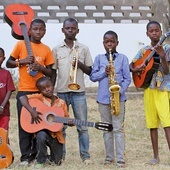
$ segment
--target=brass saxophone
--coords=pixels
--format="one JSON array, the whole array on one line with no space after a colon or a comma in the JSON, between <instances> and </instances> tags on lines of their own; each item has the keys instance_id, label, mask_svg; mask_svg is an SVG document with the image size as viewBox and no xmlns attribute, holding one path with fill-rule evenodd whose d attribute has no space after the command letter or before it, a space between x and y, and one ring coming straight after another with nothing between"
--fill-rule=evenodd
<instances>
[{"instance_id":1,"label":"brass saxophone","mask_svg":"<svg viewBox=\"0 0 170 170\"><path fill-rule=\"evenodd\" d=\"M109 49L109 58L110 74L108 75L109 83L110 99L110 103L111 115L115 115L118 116L120 112L120 94L119 94L121 87L119 86L117 81L115 81L115 70L113 64L114 66L114 62L112 56L112 51L113 50Z\"/></svg>"}]
</instances>

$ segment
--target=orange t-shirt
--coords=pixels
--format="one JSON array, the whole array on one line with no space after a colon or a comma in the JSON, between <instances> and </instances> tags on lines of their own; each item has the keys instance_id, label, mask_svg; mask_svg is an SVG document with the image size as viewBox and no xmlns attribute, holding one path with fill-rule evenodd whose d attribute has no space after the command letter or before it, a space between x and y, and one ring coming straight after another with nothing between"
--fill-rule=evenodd
<instances>
[{"instance_id":1,"label":"orange t-shirt","mask_svg":"<svg viewBox=\"0 0 170 170\"><path fill-rule=\"evenodd\" d=\"M53 107L58 106L56 107L61 107L64 111L64 117L69 117L69 112L68 114L67 106L64 100L63 100L58 97L57 98L53 106L51 106L51 99L44 97L42 94L36 93L35 94L27 95L28 99L35 98L33 99L38 99L44 103L45 105ZM61 131L55 132L50 132L50 133L53 138L57 138L59 142L63 144L65 143L65 138L64 140L62 129Z\"/></svg>"},{"instance_id":2,"label":"orange t-shirt","mask_svg":"<svg viewBox=\"0 0 170 170\"><path fill-rule=\"evenodd\" d=\"M38 74L34 77L30 76L28 72L27 73L28 67L24 64L23 66L19 67L19 78L18 91L30 91L35 92L33 91L38 91L35 84L38 79L43 76L43 74L42 72L38 72ZM33 54L35 57L36 62L37 62L43 66L48 66L54 64L54 60L51 49L46 45L42 43L38 44L32 43L31 41L31 46L33 53ZM11 54L12 57L16 59L23 59L27 57L28 55L24 40L20 40L22 41L18 41L13 50Z\"/></svg>"}]
</instances>

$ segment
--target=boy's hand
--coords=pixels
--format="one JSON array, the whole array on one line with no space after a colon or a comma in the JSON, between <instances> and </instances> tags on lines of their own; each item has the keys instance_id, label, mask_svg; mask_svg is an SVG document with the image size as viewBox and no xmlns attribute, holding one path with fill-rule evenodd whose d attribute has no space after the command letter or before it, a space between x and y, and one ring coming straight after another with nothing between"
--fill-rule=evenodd
<instances>
[{"instance_id":1,"label":"boy's hand","mask_svg":"<svg viewBox=\"0 0 170 170\"><path fill-rule=\"evenodd\" d=\"M156 52L161 58L165 57L165 53L163 47L160 45L156 45L154 48L154 49Z\"/></svg>"},{"instance_id":2,"label":"boy's hand","mask_svg":"<svg viewBox=\"0 0 170 170\"><path fill-rule=\"evenodd\" d=\"M20 63L23 64L29 64L34 63L35 57L33 56L28 56L24 59L20 60Z\"/></svg>"},{"instance_id":3,"label":"boy's hand","mask_svg":"<svg viewBox=\"0 0 170 170\"><path fill-rule=\"evenodd\" d=\"M105 69L106 74L109 75L111 71L110 66L111 65L107 65Z\"/></svg>"},{"instance_id":4,"label":"boy's hand","mask_svg":"<svg viewBox=\"0 0 170 170\"><path fill-rule=\"evenodd\" d=\"M75 125L72 120L68 120L68 126L73 127L71 126L75 126Z\"/></svg>"},{"instance_id":5,"label":"boy's hand","mask_svg":"<svg viewBox=\"0 0 170 170\"><path fill-rule=\"evenodd\" d=\"M3 114L4 109L0 107L0 115Z\"/></svg>"},{"instance_id":6,"label":"boy's hand","mask_svg":"<svg viewBox=\"0 0 170 170\"><path fill-rule=\"evenodd\" d=\"M42 71L43 68L41 67L44 67L37 62L33 62L35 63L31 64L31 69L34 70L38 71Z\"/></svg>"},{"instance_id":7,"label":"boy's hand","mask_svg":"<svg viewBox=\"0 0 170 170\"><path fill-rule=\"evenodd\" d=\"M34 122L37 124L41 122L42 120L40 116L38 116L43 114L41 113L36 111L34 107L33 110L31 113L32 118L31 123L32 124L34 124Z\"/></svg>"}]
</instances>

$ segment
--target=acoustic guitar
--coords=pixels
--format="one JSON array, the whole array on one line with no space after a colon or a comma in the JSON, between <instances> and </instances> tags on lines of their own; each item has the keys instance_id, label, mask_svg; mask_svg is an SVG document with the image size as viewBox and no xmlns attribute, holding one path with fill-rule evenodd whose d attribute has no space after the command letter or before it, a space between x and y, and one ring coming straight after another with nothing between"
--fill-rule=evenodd
<instances>
[{"instance_id":1,"label":"acoustic guitar","mask_svg":"<svg viewBox=\"0 0 170 170\"><path fill-rule=\"evenodd\" d=\"M6 168L12 164L14 156L13 158L13 154L9 147L8 148L7 141L7 131L5 129L1 128L0 129L0 169L5 168Z\"/></svg>"},{"instance_id":2,"label":"acoustic guitar","mask_svg":"<svg viewBox=\"0 0 170 170\"><path fill-rule=\"evenodd\" d=\"M64 110L60 107L55 107L57 106L51 107L50 107L46 105L41 101L37 99L29 99L29 103L31 106L32 107L36 109L36 111L42 113L42 115L38 115L41 117L42 121L39 123L32 123L32 119L31 115L25 107L22 107L20 120L22 128L27 132L32 133L38 132L39 131L43 129L47 129L53 132L56 132L62 129L63 125L63 123L67 123L71 121L72 122L76 125L88 126L89 127L94 127L99 130L108 131L112 131L113 128L111 124L102 122L89 122L84 120L80 120L71 118L68 118L64 117Z\"/></svg>"},{"instance_id":3,"label":"acoustic guitar","mask_svg":"<svg viewBox=\"0 0 170 170\"><path fill-rule=\"evenodd\" d=\"M11 33L13 37L20 40L24 40L25 41L26 49L27 47L28 56L33 56L33 52L32 51L29 37L28 30L30 27L31 21L32 21L34 17L34 13L33 9L29 6L25 4L9 4L5 9L4 14L4 18L6 22L10 25L12 29L12 33ZM29 69L30 64L29 66L28 64L28 71L31 76L35 76L37 75L37 71Z\"/></svg>"},{"instance_id":4,"label":"acoustic guitar","mask_svg":"<svg viewBox=\"0 0 170 170\"><path fill-rule=\"evenodd\" d=\"M158 55L156 53L154 49L154 47L152 50L150 49L147 50L141 59L137 60L133 65L133 68L135 68L143 64L147 65L146 66L144 71L142 72L136 72L132 73L133 81L134 81L134 85L138 88L145 88L149 87L153 75L158 69L160 64L160 60ZM158 43L158 45L161 45L168 36L170 36L170 31L168 31L162 36Z\"/></svg>"}]
</instances>

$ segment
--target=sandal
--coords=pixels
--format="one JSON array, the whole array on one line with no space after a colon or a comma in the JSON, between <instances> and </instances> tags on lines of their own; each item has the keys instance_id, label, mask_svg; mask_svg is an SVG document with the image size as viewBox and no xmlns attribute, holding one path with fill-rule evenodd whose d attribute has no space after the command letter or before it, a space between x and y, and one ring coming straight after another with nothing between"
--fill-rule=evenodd
<instances>
[{"instance_id":1,"label":"sandal","mask_svg":"<svg viewBox=\"0 0 170 170\"><path fill-rule=\"evenodd\" d=\"M115 160L105 160L104 165L109 165L115 162L113 161Z\"/></svg>"},{"instance_id":2,"label":"sandal","mask_svg":"<svg viewBox=\"0 0 170 170\"><path fill-rule=\"evenodd\" d=\"M119 168L125 168L125 162L119 161L118 161L116 165L118 169Z\"/></svg>"},{"instance_id":3,"label":"sandal","mask_svg":"<svg viewBox=\"0 0 170 170\"><path fill-rule=\"evenodd\" d=\"M159 163L159 159L156 159L154 158L150 160L147 164L152 165L160 164Z\"/></svg>"}]
</instances>

